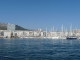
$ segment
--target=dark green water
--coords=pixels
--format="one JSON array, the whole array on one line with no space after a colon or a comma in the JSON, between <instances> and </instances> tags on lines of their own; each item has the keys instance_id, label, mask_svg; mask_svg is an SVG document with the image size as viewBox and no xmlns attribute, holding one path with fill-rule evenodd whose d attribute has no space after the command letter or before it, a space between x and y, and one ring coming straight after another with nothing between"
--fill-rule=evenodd
<instances>
[{"instance_id":1,"label":"dark green water","mask_svg":"<svg viewBox=\"0 0 80 60\"><path fill-rule=\"evenodd\" d=\"M57 40L43 39L0 39L0 60L80 60L80 40Z\"/></svg>"}]
</instances>

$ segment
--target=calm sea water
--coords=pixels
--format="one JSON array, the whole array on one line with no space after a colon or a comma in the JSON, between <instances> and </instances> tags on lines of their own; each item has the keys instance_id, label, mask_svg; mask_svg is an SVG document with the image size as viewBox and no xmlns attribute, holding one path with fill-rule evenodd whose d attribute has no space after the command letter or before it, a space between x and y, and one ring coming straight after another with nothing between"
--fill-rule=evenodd
<instances>
[{"instance_id":1,"label":"calm sea water","mask_svg":"<svg viewBox=\"0 0 80 60\"><path fill-rule=\"evenodd\" d=\"M80 40L58 40L44 39L0 39L0 60L80 60Z\"/></svg>"}]
</instances>

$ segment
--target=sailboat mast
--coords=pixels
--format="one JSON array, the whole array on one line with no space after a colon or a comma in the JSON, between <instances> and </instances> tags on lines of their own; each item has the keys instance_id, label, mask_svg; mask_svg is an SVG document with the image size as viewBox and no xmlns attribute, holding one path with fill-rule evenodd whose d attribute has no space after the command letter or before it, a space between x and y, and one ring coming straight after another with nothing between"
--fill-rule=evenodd
<instances>
[{"instance_id":1,"label":"sailboat mast","mask_svg":"<svg viewBox=\"0 0 80 60\"><path fill-rule=\"evenodd\" d=\"M70 30L70 35L72 35L72 25L71 23Z\"/></svg>"},{"instance_id":2,"label":"sailboat mast","mask_svg":"<svg viewBox=\"0 0 80 60\"><path fill-rule=\"evenodd\" d=\"M47 27L46 29L46 38L47 36Z\"/></svg>"},{"instance_id":3,"label":"sailboat mast","mask_svg":"<svg viewBox=\"0 0 80 60\"><path fill-rule=\"evenodd\" d=\"M63 31L63 24L62 26L62 33Z\"/></svg>"},{"instance_id":4,"label":"sailboat mast","mask_svg":"<svg viewBox=\"0 0 80 60\"><path fill-rule=\"evenodd\" d=\"M63 37L63 26L62 24L61 31L62 29L62 34L61 34Z\"/></svg>"}]
</instances>

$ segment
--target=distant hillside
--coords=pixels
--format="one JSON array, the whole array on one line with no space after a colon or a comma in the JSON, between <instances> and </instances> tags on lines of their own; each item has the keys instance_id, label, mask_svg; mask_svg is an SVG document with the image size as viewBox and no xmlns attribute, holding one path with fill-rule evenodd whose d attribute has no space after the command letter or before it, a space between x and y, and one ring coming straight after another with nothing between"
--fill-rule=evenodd
<instances>
[{"instance_id":1,"label":"distant hillside","mask_svg":"<svg viewBox=\"0 0 80 60\"><path fill-rule=\"evenodd\" d=\"M0 30L7 30L7 24L5 23L1 23L0 21Z\"/></svg>"},{"instance_id":2,"label":"distant hillside","mask_svg":"<svg viewBox=\"0 0 80 60\"><path fill-rule=\"evenodd\" d=\"M1 23L0 21L0 30L7 30L7 24L5 23ZM28 30L30 29L26 29L18 25L15 25L15 30Z\"/></svg>"},{"instance_id":3,"label":"distant hillside","mask_svg":"<svg viewBox=\"0 0 80 60\"><path fill-rule=\"evenodd\" d=\"M18 25L16 25L15 28L17 30L28 30L30 29L26 29Z\"/></svg>"}]
</instances>

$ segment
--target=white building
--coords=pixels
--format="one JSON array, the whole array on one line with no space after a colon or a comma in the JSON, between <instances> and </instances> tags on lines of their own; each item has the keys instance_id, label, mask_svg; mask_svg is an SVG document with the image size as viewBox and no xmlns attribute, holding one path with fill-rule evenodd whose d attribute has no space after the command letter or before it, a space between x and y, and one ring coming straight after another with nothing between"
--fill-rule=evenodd
<instances>
[{"instance_id":1,"label":"white building","mask_svg":"<svg viewBox=\"0 0 80 60\"><path fill-rule=\"evenodd\" d=\"M23 32L24 31L17 30L16 33L17 31L17 36L20 37L22 36Z\"/></svg>"},{"instance_id":2,"label":"white building","mask_svg":"<svg viewBox=\"0 0 80 60\"><path fill-rule=\"evenodd\" d=\"M37 30L36 32L35 30L33 36L36 37L38 36Z\"/></svg>"},{"instance_id":3,"label":"white building","mask_svg":"<svg viewBox=\"0 0 80 60\"><path fill-rule=\"evenodd\" d=\"M9 38L11 37L11 32L9 31L4 31L4 37Z\"/></svg>"},{"instance_id":4,"label":"white building","mask_svg":"<svg viewBox=\"0 0 80 60\"><path fill-rule=\"evenodd\" d=\"M43 32L41 32L41 37L43 37Z\"/></svg>"}]
</instances>

